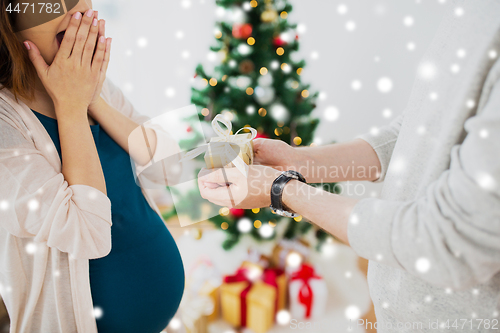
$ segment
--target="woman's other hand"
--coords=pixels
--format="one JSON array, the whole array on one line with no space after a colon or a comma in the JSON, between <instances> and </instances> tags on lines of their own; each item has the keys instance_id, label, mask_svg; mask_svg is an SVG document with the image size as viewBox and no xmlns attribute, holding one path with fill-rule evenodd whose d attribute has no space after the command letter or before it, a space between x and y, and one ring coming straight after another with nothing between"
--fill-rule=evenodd
<instances>
[{"instance_id":1,"label":"woman's other hand","mask_svg":"<svg viewBox=\"0 0 500 333\"><path fill-rule=\"evenodd\" d=\"M106 68L109 60L109 47L110 39L106 39L102 34L98 38L99 26L104 24L95 19L93 10L89 9L83 16L79 11L73 14L59 49L54 60L49 67L44 60L35 44L29 41L23 42L28 50L30 58L42 83L53 101L57 112L61 110L66 113L87 111L88 107L93 99L102 75L102 70Z\"/></svg>"},{"instance_id":2,"label":"woman's other hand","mask_svg":"<svg viewBox=\"0 0 500 333\"><path fill-rule=\"evenodd\" d=\"M89 110L97 108L98 103L101 101L100 96L102 89L103 84L106 78L106 74L109 62L110 54L110 49L112 38L108 38L106 41L106 51L104 55L104 61L102 66L98 83L95 91L91 101L89 105ZM98 34L98 39L101 36L105 36L105 24L104 20L100 20L98 25L99 29Z\"/></svg>"},{"instance_id":3,"label":"woman's other hand","mask_svg":"<svg viewBox=\"0 0 500 333\"><path fill-rule=\"evenodd\" d=\"M237 168L201 169L198 177L198 182L201 196L211 202L217 205L235 208L249 209L265 207L270 205L270 192L272 183L280 174L280 172L270 167L259 165L250 165L247 178Z\"/></svg>"}]
</instances>

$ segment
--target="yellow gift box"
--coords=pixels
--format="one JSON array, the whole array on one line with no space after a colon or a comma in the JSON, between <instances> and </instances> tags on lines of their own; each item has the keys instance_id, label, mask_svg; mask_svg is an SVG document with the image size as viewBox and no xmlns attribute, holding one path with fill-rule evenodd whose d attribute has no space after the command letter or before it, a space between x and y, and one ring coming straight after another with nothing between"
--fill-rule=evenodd
<instances>
[{"instance_id":1,"label":"yellow gift box","mask_svg":"<svg viewBox=\"0 0 500 333\"><path fill-rule=\"evenodd\" d=\"M288 288L287 279L286 275L280 272L282 274L277 274L276 278L276 282L278 291L278 298L277 305L278 311L286 308L287 304L287 294ZM249 277L252 279L260 279L264 272L264 268L258 264L253 262L245 261L241 264L241 268L247 269Z\"/></svg>"},{"instance_id":2,"label":"yellow gift box","mask_svg":"<svg viewBox=\"0 0 500 333\"><path fill-rule=\"evenodd\" d=\"M221 287L221 302L223 319L235 327L239 327L244 326L252 330L256 333L266 333L274 324L276 293L275 288L259 280L252 285L248 282L224 283ZM242 293L246 294L245 304L242 300ZM244 308L245 313L242 313L242 305Z\"/></svg>"},{"instance_id":3,"label":"yellow gift box","mask_svg":"<svg viewBox=\"0 0 500 333\"><path fill-rule=\"evenodd\" d=\"M235 275L226 277L225 282L220 286L222 318L234 327L246 327L257 333L265 333L274 325L274 321L277 310L285 308L286 304L287 286L286 276L279 270L270 270L268 269L261 271L262 280L256 280L255 272L259 269L254 263L244 262L242 266Z\"/></svg>"}]
</instances>

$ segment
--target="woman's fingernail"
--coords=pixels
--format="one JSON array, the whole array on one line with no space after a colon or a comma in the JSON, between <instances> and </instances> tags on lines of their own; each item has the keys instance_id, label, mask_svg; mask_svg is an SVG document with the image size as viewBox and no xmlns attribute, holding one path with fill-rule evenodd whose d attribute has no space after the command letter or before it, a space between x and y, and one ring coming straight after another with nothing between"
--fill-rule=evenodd
<instances>
[{"instance_id":1,"label":"woman's fingernail","mask_svg":"<svg viewBox=\"0 0 500 333\"><path fill-rule=\"evenodd\" d=\"M30 51L30 46L28 42L25 41L24 44L28 51L29 49Z\"/></svg>"},{"instance_id":2,"label":"woman's fingernail","mask_svg":"<svg viewBox=\"0 0 500 333\"><path fill-rule=\"evenodd\" d=\"M92 25L95 26L97 26L98 20L95 18L94 17Z\"/></svg>"},{"instance_id":3,"label":"woman's fingernail","mask_svg":"<svg viewBox=\"0 0 500 333\"><path fill-rule=\"evenodd\" d=\"M76 12L73 16L75 19L79 20L81 18L82 14L80 12Z\"/></svg>"},{"instance_id":4,"label":"woman's fingernail","mask_svg":"<svg viewBox=\"0 0 500 333\"><path fill-rule=\"evenodd\" d=\"M91 9L89 9L86 14L88 17L92 17L93 15L93 10Z\"/></svg>"},{"instance_id":5,"label":"woman's fingernail","mask_svg":"<svg viewBox=\"0 0 500 333\"><path fill-rule=\"evenodd\" d=\"M99 38L99 42L102 43L106 42L105 41L105 40L104 36L100 36Z\"/></svg>"}]
</instances>

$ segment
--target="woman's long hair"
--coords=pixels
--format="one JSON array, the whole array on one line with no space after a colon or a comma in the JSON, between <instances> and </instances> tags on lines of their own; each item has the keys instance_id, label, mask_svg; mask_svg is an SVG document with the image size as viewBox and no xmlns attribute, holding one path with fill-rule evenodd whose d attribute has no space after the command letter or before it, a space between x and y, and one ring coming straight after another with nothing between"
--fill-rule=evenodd
<instances>
[{"instance_id":1,"label":"woman's long hair","mask_svg":"<svg viewBox=\"0 0 500 333\"><path fill-rule=\"evenodd\" d=\"M23 43L18 40L14 30L15 23L14 18L7 10L8 5L12 3L12 0L0 0L0 79L1 89L8 88L14 95L16 100L20 97L31 101L34 97L36 78L37 73L29 58L28 53Z\"/></svg>"}]
</instances>

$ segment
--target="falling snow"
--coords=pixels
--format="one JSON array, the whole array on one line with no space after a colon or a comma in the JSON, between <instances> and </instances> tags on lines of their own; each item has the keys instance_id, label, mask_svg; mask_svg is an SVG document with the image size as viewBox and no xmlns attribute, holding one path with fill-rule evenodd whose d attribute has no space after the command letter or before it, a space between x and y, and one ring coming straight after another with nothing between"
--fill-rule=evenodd
<instances>
[{"instance_id":1,"label":"falling snow","mask_svg":"<svg viewBox=\"0 0 500 333\"><path fill-rule=\"evenodd\" d=\"M97 199L98 194L97 190L91 190L89 193L89 199L93 200Z\"/></svg>"},{"instance_id":2,"label":"falling snow","mask_svg":"<svg viewBox=\"0 0 500 333\"><path fill-rule=\"evenodd\" d=\"M487 138L488 138L489 134L488 130L484 129L483 129L479 131L479 136L484 139Z\"/></svg>"},{"instance_id":3,"label":"falling snow","mask_svg":"<svg viewBox=\"0 0 500 333\"><path fill-rule=\"evenodd\" d=\"M264 238L269 238L274 234L274 230L269 224L265 224L260 228L259 229L259 234Z\"/></svg>"},{"instance_id":4,"label":"falling snow","mask_svg":"<svg viewBox=\"0 0 500 333\"><path fill-rule=\"evenodd\" d=\"M466 106L469 108L474 108L476 104L474 100L470 99L466 101Z\"/></svg>"},{"instance_id":5,"label":"falling snow","mask_svg":"<svg viewBox=\"0 0 500 333\"><path fill-rule=\"evenodd\" d=\"M302 24L298 24L297 27L297 32L300 34L304 34L307 30L307 29L306 25L301 23Z\"/></svg>"},{"instance_id":6,"label":"falling snow","mask_svg":"<svg viewBox=\"0 0 500 333\"><path fill-rule=\"evenodd\" d=\"M435 65L433 63L429 62L423 62L418 68L418 73L419 77L425 80L429 80L434 79L437 73L437 69Z\"/></svg>"},{"instance_id":7,"label":"falling snow","mask_svg":"<svg viewBox=\"0 0 500 333\"><path fill-rule=\"evenodd\" d=\"M396 157L391 160L390 167L391 171L394 172L398 173L404 171L406 164L405 160L401 157Z\"/></svg>"},{"instance_id":8,"label":"falling snow","mask_svg":"<svg viewBox=\"0 0 500 333\"><path fill-rule=\"evenodd\" d=\"M94 307L93 312L93 314L96 319L100 319L103 315L103 312L101 308L99 307Z\"/></svg>"},{"instance_id":9,"label":"falling snow","mask_svg":"<svg viewBox=\"0 0 500 333\"><path fill-rule=\"evenodd\" d=\"M458 8L455 8L454 12L457 17L462 17L464 14L464 9L460 7L456 7Z\"/></svg>"},{"instance_id":10,"label":"falling snow","mask_svg":"<svg viewBox=\"0 0 500 333\"><path fill-rule=\"evenodd\" d=\"M10 206L8 201L6 200L1 200L0 203L0 210L3 210L4 211L8 209L9 207Z\"/></svg>"},{"instance_id":11,"label":"falling snow","mask_svg":"<svg viewBox=\"0 0 500 333\"><path fill-rule=\"evenodd\" d=\"M430 261L426 258L422 258L424 257L417 259L417 261L415 263L415 267L417 271L421 273L425 273L429 271L431 267L431 265Z\"/></svg>"},{"instance_id":12,"label":"falling snow","mask_svg":"<svg viewBox=\"0 0 500 333\"><path fill-rule=\"evenodd\" d=\"M492 191L496 189L497 186L496 181L490 174L483 172L482 172L477 175L476 180L476 181L480 187L488 191Z\"/></svg>"},{"instance_id":13,"label":"falling snow","mask_svg":"<svg viewBox=\"0 0 500 333\"><path fill-rule=\"evenodd\" d=\"M285 310L281 310L277 313L276 318L276 320L279 325L285 325L289 324L291 319L291 313Z\"/></svg>"},{"instance_id":14,"label":"falling snow","mask_svg":"<svg viewBox=\"0 0 500 333\"><path fill-rule=\"evenodd\" d=\"M350 305L352 306L348 306L345 310L345 315L347 319L349 319L354 320L359 318L361 314L361 313L360 309L356 306L354 305Z\"/></svg>"},{"instance_id":15,"label":"falling snow","mask_svg":"<svg viewBox=\"0 0 500 333\"><path fill-rule=\"evenodd\" d=\"M337 10L338 14L343 15L347 13L348 11L348 9L346 5L344 4L340 4L337 8Z\"/></svg>"},{"instance_id":16,"label":"falling snow","mask_svg":"<svg viewBox=\"0 0 500 333\"><path fill-rule=\"evenodd\" d=\"M404 25L408 27L412 26L414 25L414 21L413 17L409 16L406 16L403 21Z\"/></svg>"},{"instance_id":17,"label":"falling snow","mask_svg":"<svg viewBox=\"0 0 500 333\"><path fill-rule=\"evenodd\" d=\"M384 109L382 112L382 116L385 118L389 118L392 117L392 110L388 109Z\"/></svg>"},{"instance_id":18,"label":"falling snow","mask_svg":"<svg viewBox=\"0 0 500 333\"><path fill-rule=\"evenodd\" d=\"M330 106L326 108L323 115L325 120L330 122L334 122L335 121L339 118L340 114L340 111L334 106Z\"/></svg>"},{"instance_id":19,"label":"falling snow","mask_svg":"<svg viewBox=\"0 0 500 333\"><path fill-rule=\"evenodd\" d=\"M347 23L346 21L345 27L347 31L354 31L356 28L356 23L353 21L348 21Z\"/></svg>"},{"instance_id":20,"label":"falling snow","mask_svg":"<svg viewBox=\"0 0 500 333\"><path fill-rule=\"evenodd\" d=\"M31 212L32 211L38 210L39 206L39 201L36 199L31 199L28 203L28 208Z\"/></svg>"},{"instance_id":21,"label":"falling snow","mask_svg":"<svg viewBox=\"0 0 500 333\"><path fill-rule=\"evenodd\" d=\"M377 82L377 87L379 91L383 93L387 93L391 91L393 87L393 83L391 79L387 77L381 77Z\"/></svg>"},{"instance_id":22,"label":"falling snow","mask_svg":"<svg viewBox=\"0 0 500 333\"><path fill-rule=\"evenodd\" d=\"M177 318L173 318L170 322L168 326L168 327L174 329L172 330L177 330L181 328L182 324L181 320Z\"/></svg>"},{"instance_id":23,"label":"falling snow","mask_svg":"<svg viewBox=\"0 0 500 333\"><path fill-rule=\"evenodd\" d=\"M165 91L165 93L166 97L171 98L175 96L176 94L176 92L174 88L172 87L167 87Z\"/></svg>"},{"instance_id":24,"label":"falling snow","mask_svg":"<svg viewBox=\"0 0 500 333\"><path fill-rule=\"evenodd\" d=\"M460 66L457 64L452 64L450 67L450 71L454 74L456 74L460 72Z\"/></svg>"},{"instance_id":25,"label":"falling snow","mask_svg":"<svg viewBox=\"0 0 500 333\"><path fill-rule=\"evenodd\" d=\"M175 37L178 39L183 39L184 37L184 32L179 30L179 32L178 30L175 34Z\"/></svg>"},{"instance_id":26,"label":"falling snow","mask_svg":"<svg viewBox=\"0 0 500 333\"><path fill-rule=\"evenodd\" d=\"M28 254L33 254L35 253L37 249L37 245L35 243L31 242L26 245L25 249Z\"/></svg>"},{"instance_id":27,"label":"falling snow","mask_svg":"<svg viewBox=\"0 0 500 333\"><path fill-rule=\"evenodd\" d=\"M351 88L356 91L360 90L362 86L362 84L359 80L355 80L351 82Z\"/></svg>"},{"instance_id":28,"label":"falling snow","mask_svg":"<svg viewBox=\"0 0 500 333\"><path fill-rule=\"evenodd\" d=\"M294 252L293 252L288 255L286 260L288 265L293 268L297 268L302 262L302 258L298 253Z\"/></svg>"},{"instance_id":29,"label":"falling snow","mask_svg":"<svg viewBox=\"0 0 500 333\"><path fill-rule=\"evenodd\" d=\"M143 48L147 46L148 45L148 41L147 38L143 37L139 37L141 38L138 38L137 42L137 46L141 48Z\"/></svg>"}]
</instances>

